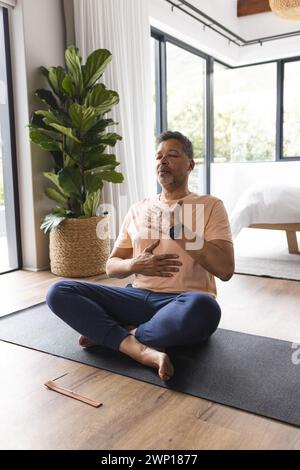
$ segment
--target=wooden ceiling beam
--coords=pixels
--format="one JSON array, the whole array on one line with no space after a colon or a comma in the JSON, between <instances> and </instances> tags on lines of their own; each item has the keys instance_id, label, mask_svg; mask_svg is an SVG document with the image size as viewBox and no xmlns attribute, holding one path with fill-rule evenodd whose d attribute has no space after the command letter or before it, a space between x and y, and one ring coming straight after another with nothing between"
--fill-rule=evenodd
<instances>
[{"instance_id":1,"label":"wooden ceiling beam","mask_svg":"<svg viewBox=\"0 0 300 470\"><path fill-rule=\"evenodd\" d=\"M237 16L240 17L248 15L256 14L271 11L270 5L269 4L269 0L238 0L237 9Z\"/></svg>"}]
</instances>

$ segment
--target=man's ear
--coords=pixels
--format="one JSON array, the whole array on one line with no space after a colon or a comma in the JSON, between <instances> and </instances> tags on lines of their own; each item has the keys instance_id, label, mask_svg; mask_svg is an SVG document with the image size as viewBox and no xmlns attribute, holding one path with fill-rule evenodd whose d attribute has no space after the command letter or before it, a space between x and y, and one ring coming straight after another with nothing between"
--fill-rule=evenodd
<instances>
[{"instance_id":1,"label":"man's ear","mask_svg":"<svg viewBox=\"0 0 300 470\"><path fill-rule=\"evenodd\" d=\"M193 158L190 162L190 170L192 171L194 168L195 164L195 160Z\"/></svg>"}]
</instances>

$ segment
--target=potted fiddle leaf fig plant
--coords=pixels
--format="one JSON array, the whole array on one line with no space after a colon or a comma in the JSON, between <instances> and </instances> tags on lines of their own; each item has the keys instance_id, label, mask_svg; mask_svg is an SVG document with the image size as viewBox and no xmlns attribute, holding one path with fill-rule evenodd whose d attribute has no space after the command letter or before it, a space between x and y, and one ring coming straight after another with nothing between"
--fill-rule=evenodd
<instances>
[{"instance_id":1,"label":"potted fiddle leaf fig plant","mask_svg":"<svg viewBox=\"0 0 300 470\"><path fill-rule=\"evenodd\" d=\"M50 153L53 161L53 170L43 173L50 183L45 192L48 197L57 203L52 210L42 218L41 229L46 233L50 233L50 267L54 274L67 277L82 277L95 275L105 272L105 266L110 250L110 239L97 236L97 227L100 221L105 222L106 215L99 215L98 211L104 182L121 183L125 177L115 169L120 163L116 161L116 155L106 153L106 147L114 147L122 137L114 132L108 132L107 127L118 125L106 115L119 101L118 92L108 89L100 80L107 66L112 59L112 55L107 49L98 49L91 53L83 66L78 47L72 45L65 50L65 66L41 68L50 88L36 90L35 95L45 104L45 109L33 112L29 125L31 141Z\"/></svg>"}]
</instances>

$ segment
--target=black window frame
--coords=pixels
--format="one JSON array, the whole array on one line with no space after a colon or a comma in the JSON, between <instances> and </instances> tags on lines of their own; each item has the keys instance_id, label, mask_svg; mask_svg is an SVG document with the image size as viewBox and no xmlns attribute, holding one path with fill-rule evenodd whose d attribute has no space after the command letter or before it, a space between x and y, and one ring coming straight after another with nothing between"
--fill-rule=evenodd
<instances>
[{"instance_id":1,"label":"black window frame","mask_svg":"<svg viewBox=\"0 0 300 470\"><path fill-rule=\"evenodd\" d=\"M176 38L151 26L151 36L157 40L155 52L156 101L156 131L158 135L167 129L167 90L166 43L169 42L206 60L206 117L204 163L205 169L204 187L207 194L210 194L210 167L214 159L214 114L213 91L214 63L218 63L230 69L237 69L271 63L277 64L277 69L276 120L275 149L275 159L272 161L264 161L230 162L233 163L266 163L281 162L300 161L300 156L289 157L283 156L284 96L284 68L286 63L294 61L300 61L300 56L259 62L237 66L232 66L205 53Z\"/></svg>"},{"instance_id":2,"label":"black window frame","mask_svg":"<svg viewBox=\"0 0 300 470\"><path fill-rule=\"evenodd\" d=\"M279 160L286 161L300 161L300 156L283 156L284 132L284 88L285 68L285 64L292 62L300 62L300 55L295 57L288 58L280 60L280 66L279 64L281 77L280 86L281 86L280 91L280 102L278 106L280 106L280 110L278 110L278 114L280 114L280 122L281 126L280 131L281 132L280 151Z\"/></svg>"},{"instance_id":3,"label":"black window frame","mask_svg":"<svg viewBox=\"0 0 300 470\"><path fill-rule=\"evenodd\" d=\"M17 158L15 124L14 108L13 85L13 79L11 61L11 51L9 25L9 12L7 8L3 6L1 6L3 13L3 25L5 53L6 81L7 90L9 129L10 162L11 168L10 167L11 173L8 175L5 174L5 170L3 170L4 188L4 194L6 193L5 186L5 180L12 184L12 196L10 200L12 207L9 205L7 209L7 202L5 199L5 210L13 210L14 216L7 224L7 236L10 237L13 233L15 237L16 256L17 266L9 270L0 272L1 275L16 271L22 268L22 252L21 239L20 216L18 181ZM6 219L8 222L8 217Z\"/></svg>"}]
</instances>

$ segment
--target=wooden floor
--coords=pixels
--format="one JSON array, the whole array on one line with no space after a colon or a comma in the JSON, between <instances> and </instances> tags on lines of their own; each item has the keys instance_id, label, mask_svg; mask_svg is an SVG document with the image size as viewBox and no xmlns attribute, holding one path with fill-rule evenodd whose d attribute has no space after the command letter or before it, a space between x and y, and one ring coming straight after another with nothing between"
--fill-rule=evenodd
<instances>
[{"instance_id":1,"label":"wooden floor","mask_svg":"<svg viewBox=\"0 0 300 470\"><path fill-rule=\"evenodd\" d=\"M168 449L300 449L300 429L295 427L173 391L36 351L0 342L0 370L1 378L0 401L0 449ZM222 309L222 320L220 326L224 328L299 342L300 330L300 282L235 274L229 282L217 281L219 303ZM44 301L47 288L58 278L49 272L34 272L18 271L0 276L1 315ZM44 383L65 373L69 374L58 380L59 384L103 402L103 406L97 409L58 394L45 388ZM118 280L99 276L85 280L122 286L132 279Z\"/></svg>"}]
</instances>

